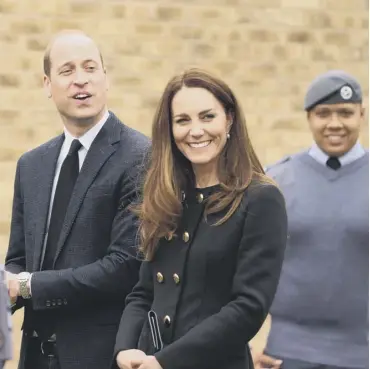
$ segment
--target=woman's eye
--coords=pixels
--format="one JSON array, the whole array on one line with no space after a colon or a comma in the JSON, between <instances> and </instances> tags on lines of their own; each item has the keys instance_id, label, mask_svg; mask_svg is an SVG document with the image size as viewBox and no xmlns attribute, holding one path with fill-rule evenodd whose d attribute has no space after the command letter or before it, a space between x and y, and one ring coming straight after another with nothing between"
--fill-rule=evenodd
<instances>
[{"instance_id":1,"label":"woman's eye","mask_svg":"<svg viewBox=\"0 0 370 369\"><path fill-rule=\"evenodd\" d=\"M211 120L215 118L215 115L213 114L208 114L204 116L203 119L206 120Z\"/></svg>"}]
</instances>

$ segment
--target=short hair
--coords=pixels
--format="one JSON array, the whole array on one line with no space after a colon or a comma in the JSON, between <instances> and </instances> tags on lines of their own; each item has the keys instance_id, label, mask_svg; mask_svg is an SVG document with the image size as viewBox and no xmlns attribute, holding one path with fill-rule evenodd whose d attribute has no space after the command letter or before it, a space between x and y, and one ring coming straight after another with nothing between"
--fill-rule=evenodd
<instances>
[{"instance_id":1,"label":"short hair","mask_svg":"<svg viewBox=\"0 0 370 369\"><path fill-rule=\"evenodd\" d=\"M43 66L44 74L48 77L50 77L51 67L51 61L50 54L56 40L60 37L64 35L73 34L78 34L86 37L91 39L87 34L80 30L77 30L69 29L67 30L63 30L59 32L50 40L44 53L43 62ZM104 69L104 60L101 52L97 46L102 64Z\"/></svg>"}]
</instances>

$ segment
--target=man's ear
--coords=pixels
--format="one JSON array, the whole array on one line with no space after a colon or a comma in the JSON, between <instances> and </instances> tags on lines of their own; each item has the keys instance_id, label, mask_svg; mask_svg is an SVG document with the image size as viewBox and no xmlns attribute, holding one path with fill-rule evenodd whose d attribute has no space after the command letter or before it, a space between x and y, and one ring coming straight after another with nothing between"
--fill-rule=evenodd
<instances>
[{"instance_id":1,"label":"man's ear","mask_svg":"<svg viewBox=\"0 0 370 369\"><path fill-rule=\"evenodd\" d=\"M44 75L43 82L44 89L46 94L48 98L52 98L51 85L50 77Z\"/></svg>"}]
</instances>

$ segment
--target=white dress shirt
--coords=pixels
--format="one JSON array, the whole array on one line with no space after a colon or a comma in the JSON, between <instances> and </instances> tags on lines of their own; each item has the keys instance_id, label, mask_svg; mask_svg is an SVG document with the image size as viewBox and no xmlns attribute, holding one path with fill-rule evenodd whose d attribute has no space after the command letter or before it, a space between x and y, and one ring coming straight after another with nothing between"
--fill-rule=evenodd
<instances>
[{"instance_id":1,"label":"white dress shirt","mask_svg":"<svg viewBox=\"0 0 370 369\"><path fill-rule=\"evenodd\" d=\"M366 153L365 150L358 141L348 152L338 158L342 167L349 164L362 157ZM309 151L309 155L315 159L318 162L326 166L326 163L330 156L324 152L315 142Z\"/></svg>"}]
</instances>

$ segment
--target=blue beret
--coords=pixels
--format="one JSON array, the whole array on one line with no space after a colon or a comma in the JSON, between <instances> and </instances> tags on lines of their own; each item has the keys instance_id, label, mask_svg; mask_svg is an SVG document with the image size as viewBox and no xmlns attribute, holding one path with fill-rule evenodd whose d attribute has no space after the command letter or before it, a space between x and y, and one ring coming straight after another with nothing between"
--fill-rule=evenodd
<instances>
[{"instance_id":1,"label":"blue beret","mask_svg":"<svg viewBox=\"0 0 370 369\"><path fill-rule=\"evenodd\" d=\"M343 71L339 70L332 70L320 75L313 80L309 86L304 101L304 108L307 112L320 103L330 104L350 102L351 103L358 103L362 102L362 92L360 84L354 77Z\"/></svg>"}]
</instances>

